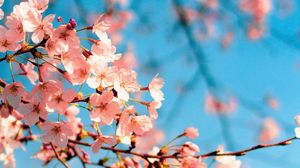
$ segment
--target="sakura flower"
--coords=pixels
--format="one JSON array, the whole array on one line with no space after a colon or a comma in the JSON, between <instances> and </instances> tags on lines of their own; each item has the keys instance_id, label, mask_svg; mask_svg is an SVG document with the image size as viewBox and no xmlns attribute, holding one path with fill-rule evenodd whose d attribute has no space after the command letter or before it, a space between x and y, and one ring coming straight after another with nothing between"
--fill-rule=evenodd
<instances>
[{"instance_id":1,"label":"sakura flower","mask_svg":"<svg viewBox=\"0 0 300 168\"><path fill-rule=\"evenodd\" d=\"M16 166L16 162L13 151L9 151L11 152L7 152L6 154L2 153L0 155L0 161L3 161L4 168L15 168Z\"/></svg>"},{"instance_id":2,"label":"sakura flower","mask_svg":"<svg viewBox=\"0 0 300 168\"><path fill-rule=\"evenodd\" d=\"M64 73L64 77L73 85L78 85L82 84L86 81L90 74L90 63L89 65L86 61L82 60L80 68L79 66L75 66L78 68L74 68L72 72L70 72Z\"/></svg>"},{"instance_id":3,"label":"sakura flower","mask_svg":"<svg viewBox=\"0 0 300 168\"><path fill-rule=\"evenodd\" d=\"M56 123L47 121L42 125L41 129L45 131L45 133L42 137L42 142L45 143L49 143L51 142L57 146L62 148L67 146L68 140L69 137L73 135L73 133L68 123L64 122L58 122Z\"/></svg>"},{"instance_id":4,"label":"sakura flower","mask_svg":"<svg viewBox=\"0 0 300 168\"><path fill-rule=\"evenodd\" d=\"M74 106L70 106L65 110L64 115L68 120L70 120L74 118L75 118L75 117L80 111L78 107Z\"/></svg>"},{"instance_id":5,"label":"sakura flower","mask_svg":"<svg viewBox=\"0 0 300 168\"><path fill-rule=\"evenodd\" d=\"M44 101L48 101L52 96L52 95L61 93L62 91L63 85L59 82L54 80L50 80L48 81L40 82L34 86L34 87L30 93L26 98L27 99L32 99L33 97L37 97L37 98L42 100Z\"/></svg>"},{"instance_id":6,"label":"sakura flower","mask_svg":"<svg viewBox=\"0 0 300 168\"><path fill-rule=\"evenodd\" d=\"M96 140L91 146L93 153L98 153L99 149L101 148L103 143L110 144L108 145L113 145L115 142L115 138L112 136L101 136L103 135L99 136Z\"/></svg>"},{"instance_id":7,"label":"sakura flower","mask_svg":"<svg viewBox=\"0 0 300 168\"><path fill-rule=\"evenodd\" d=\"M161 106L161 102L157 101L152 101L154 102L151 102L147 105L149 113L150 113L150 117L153 119L157 119L158 117L158 115L156 109L159 109Z\"/></svg>"},{"instance_id":8,"label":"sakura flower","mask_svg":"<svg viewBox=\"0 0 300 168\"><path fill-rule=\"evenodd\" d=\"M105 91L100 95L97 93L93 93L90 97L90 102L94 107L94 108L91 112L90 116L91 116L92 121L98 122L102 121L101 122L108 125L111 125L114 120L117 116L116 115L120 113L120 107L118 103L113 100L114 96L113 92L111 91Z\"/></svg>"},{"instance_id":9,"label":"sakura flower","mask_svg":"<svg viewBox=\"0 0 300 168\"><path fill-rule=\"evenodd\" d=\"M29 5L30 6L34 8L41 13L45 11L48 7L49 0L30 0L28 1Z\"/></svg>"},{"instance_id":10,"label":"sakura flower","mask_svg":"<svg viewBox=\"0 0 300 168\"><path fill-rule=\"evenodd\" d=\"M145 133L144 132L143 136L137 136L136 139L136 146L137 150L146 152L153 148L156 145L164 139L164 135L163 131L159 130L157 130L154 128L152 129L151 129Z\"/></svg>"},{"instance_id":11,"label":"sakura flower","mask_svg":"<svg viewBox=\"0 0 300 168\"><path fill-rule=\"evenodd\" d=\"M195 144L191 142L186 142L186 143L182 145L182 146L179 150L180 154L184 157L191 156L198 152L199 152L199 147Z\"/></svg>"},{"instance_id":12,"label":"sakura flower","mask_svg":"<svg viewBox=\"0 0 300 168\"><path fill-rule=\"evenodd\" d=\"M106 34L102 34L101 40L100 41L96 41L92 46L91 51L93 55L99 58L101 58L107 62L112 62L119 59L122 56L119 54L115 54L116 52L116 47L112 45L110 38L109 40Z\"/></svg>"},{"instance_id":13,"label":"sakura flower","mask_svg":"<svg viewBox=\"0 0 300 168\"><path fill-rule=\"evenodd\" d=\"M55 154L50 145L47 144L46 146L44 143L44 145L40 147L40 150L32 157L35 158L36 158L40 160L45 161L51 160L52 157L55 157Z\"/></svg>"},{"instance_id":14,"label":"sakura flower","mask_svg":"<svg viewBox=\"0 0 300 168\"><path fill-rule=\"evenodd\" d=\"M199 134L198 129L193 127L188 127L190 128L186 128L184 134L186 137L193 139L199 136Z\"/></svg>"},{"instance_id":15,"label":"sakura flower","mask_svg":"<svg viewBox=\"0 0 300 168\"><path fill-rule=\"evenodd\" d=\"M142 116L132 116L131 121L130 119L130 124L132 132L133 132L138 135L142 135L148 131L153 127L153 125L150 118L145 115L140 115Z\"/></svg>"},{"instance_id":16,"label":"sakura flower","mask_svg":"<svg viewBox=\"0 0 300 168\"><path fill-rule=\"evenodd\" d=\"M280 128L276 121L271 118L267 118L264 120L263 127L263 128L260 134L259 140L263 143L266 143L271 141L279 137L280 132Z\"/></svg>"},{"instance_id":17,"label":"sakura flower","mask_svg":"<svg viewBox=\"0 0 300 168\"><path fill-rule=\"evenodd\" d=\"M109 27L110 25L104 21L103 16L104 15L100 15L94 23L92 27L92 32L96 34L100 39L105 33L105 32Z\"/></svg>"},{"instance_id":18,"label":"sakura flower","mask_svg":"<svg viewBox=\"0 0 300 168\"><path fill-rule=\"evenodd\" d=\"M35 10L31 10L27 12L27 17L23 22L25 31L29 32L33 32L32 37L32 41L37 44L38 43L44 39L45 34L51 35L53 30L52 26L52 22L55 16L56 15L49 15L42 19L42 15L38 12Z\"/></svg>"},{"instance_id":19,"label":"sakura flower","mask_svg":"<svg viewBox=\"0 0 300 168\"><path fill-rule=\"evenodd\" d=\"M233 112L236 108L236 100L232 97L229 98L228 102L225 102L217 100L216 98L211 95L208 95L205 101L205 110L209 112L218 113L222 112L225 113L229 113Z\"/></svg>"},{"instance_id":20,"label":"sakura flower","mask_svg":"<svg viewBox=\"0 0 300 168\"><path fill-rule=\"evenodd\" d=\"M49 108L57 110L58 113L63 114L64 112L67 108L69 103L75 98L76 94L73 89L69 89L64 92L57 92L56 94L52 95L51 99L47 102L47 106L49 106Z\"/></svg>"},{"instance_id":21,"label":"sakura flower","mask_svg":"<svg viewBox=\"0 0 300 168\"><path fill-rule=\"evenodd\" d=\"M23 23L23 19L20 17L14 14L12 14L8 16L7 17L5 24L8 28L6 35L11 39L13 39L18 42L19 41L23 40L25 36L25 33Z\"/></svg>"},{"instance_id":22,"label":"sakura flower","mask_svg":"<svg viewBox=\"0 0 300 168\"><path fill-rule=\"evenodd\" d=\"M107 63L105 62L100 59L92 65L91 70L91 71L93 75L94 76L90 76L87 80L87 84L92 88L96 88L100 86L105 87L111 86L113 84L112 73L112 69L109 69Z\"/></svg>"},{"instance_id":23,"label":"sakura flower","mask_svg":"<svg viewBox=\"0 0 300 168\"><path fill-rule=\"evenodd\" d=\"M68 50L68 45L62 41L57 41L57 40L53 38L49 38L51 39L48 39L45 46L45 50L47 51L49 56L52 57L54 57L54 55L59 55L67 52Z\"/></svg>"},{"instance_id":24,"label":"sakura flower","mask_svg":"<svg viewBox=\"0 0 300 168\"><path fill-rule=\"evenodd\" d=\"M128 101L129 97L129 93L132 92L138 91L140 89L140 85L137 83L136 78L136 72L135 72L132 70L125 69L121 69L116 80L114 82L114 88L117 92L118 94L118 98L119 98L125 101Z\"/></svg>"},{"instance_id":25,"label":"sakura flower","mask_svg":"<svg viewBox=\"0 0 300 168\"><path fill-rule=\"evenodd\" d=\"M217 162L216 168L240 168L241 166L241 162L240 160L236 160L236 156L217 156L215 159ZM219 153L223 153L224 152L224 148L223 146L219 146L218 149Z\"/></svg>"},{"instance_id":26,"label":"sakura flower","mask_svg":"<svg viewBox=\"0 0 300 168\"><path fill-rule=\"evenodd\" d=\"M136 112L136 110L133 105L126 107L126 109L122 111L122 112L120 116L119 122L116 135L117 134L120 138L121 136L121 140L123 140L127 142L127 137L131 135L132 131L130 124L131 120L131 115L135 114ZM130 142L129 143L130 145Z\"/></svg>"},{"instance_id":27,"label":"sakura flower","mask_svg":"<svg viewBox=\"0 0 300 168\"><path fill-rule=\"evenodd\" d=\"M41 118L45 120L47 119L48 113L46 109L46 106L44 102L41 102L35 99L35 100L27 104L23 104L18 108L21 113L24 114L24 119L26 124L33 125L39 121L39 118Z\"/></svg>"},{"instance_id":28,"label":"sakura flower","mask_svg":"<svg viewBox=\"0 0 300 168\"><path fill-rule=\"evenodd\" d=\"M2 26L0 24L0 52L12 51L16 51L16 50L20 49L20 46L15 39L15 37L10 35L11 34L8 34L6 29Z\"/></svg>"},{"instance_id":29,"label":"sakura flower","mask_svg":"<svg viewBox=\"0 0 300 168\"><path fill-rule=\"evenodd\" d=\"M75 30L70 30L64 25L59 26L55 31L54 31L52 39L53 38L57 40L57 42L59 41L64 43L68 45L68 47L73 47L78 46L79 48L80 42L80 41L76 34Z\"/></svg>"},{"instance_id":30,"label":"sakura flower","mask_svg":"<svg viewBox=\"0 0 300 168\"><path fill-rule=\"evenodd\" d=\"M189 157L185 157L183 160L182 158L181 165L178 167L183 168L207 168L207 165L204 163L203 163L201 158L197 158L199 159L190 156Z\"/></svg>"},{"instance_id":31,"label":"sakura flower","mask_svg":"<svg viewBox=\"0 0 300 168\"><path fill-rule=\"evenodd\" d=\"M8 104L15 108L20 104L22 96L26 93L26 92L23 86L20 82L14 82L14 83L6 85L6 87L4 89L3 96L4 100L8 102Z\"/></svg>"},{"instance_id":32,"label":"sakura flower","mask_svg":"<svg viewBox=\"0 0 300 168\"><path fill-rule=\"evenodd\" d=\"M163 88L164 83L162 79L157 77L157 75L156 75L149 84L148 89L149 87L149 91L151 95L155 101L160 101L164 100L164 96L162 91L161 90L162 86Z\"/></svg>"},{"instance_id":33,"label":"sakura flower","mask_svg":"<svg viewBox=\"0 0 300 168\"><path fill-rule=\"evenodd\" d=\"M72 118L68 118L69 125L73 133L73 136L69 138L73 139L76 139L76 135L79 134L82 129L83 125L80 118L76 118L74 117Z\"/></svg>"}]
</instances>

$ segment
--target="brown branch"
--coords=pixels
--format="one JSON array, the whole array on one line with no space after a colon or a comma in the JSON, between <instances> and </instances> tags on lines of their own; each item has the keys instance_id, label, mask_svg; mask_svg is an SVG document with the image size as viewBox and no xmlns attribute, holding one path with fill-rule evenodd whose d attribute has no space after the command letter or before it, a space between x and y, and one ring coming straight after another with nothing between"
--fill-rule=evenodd
<instances>
[{"instance_id":1,"label":"brown branch","mask_svg":"<svg viewBox=\"0 0 300 168\"><path fill-rule=\"evenodd\" d=\"M197 158L202 157L223 156L242 156L251 151L257 150L259 149L272 147L279 146L284 146L288 145L292 143L292 141L297 139L298 138L294 137L279 142L267 144L259 144L252 147L237 151L231 152L221 152L217 150L215 151L204 154L197 155L193 156ZM184 158L183 156L178 155L178 153L171 154L167 155L156 155L146 154L134 152L127 150L118 149L110 147L106 147L102 146L101 149L108 150L113 151L111 152L116 152L138 156L144 158L151 158L164 159L173 158L177 159ZM69 140L69 142L85 146L90 146L92 145L86 142L83 142L71 140Z\"/></svg>"},{"instance_id":2,"label":"brown branch","mask_svg":"<svg viewBox=\"0 0 300 168\"><path fill-rule=\"evenodd\" d=\"M64 167L69 168L70 168L68 164L60 158L60 157L55 149L55 148L51 142L50 145L52 148L54 152L56 157L64 166Z\"/></svg>"}]
</instances>

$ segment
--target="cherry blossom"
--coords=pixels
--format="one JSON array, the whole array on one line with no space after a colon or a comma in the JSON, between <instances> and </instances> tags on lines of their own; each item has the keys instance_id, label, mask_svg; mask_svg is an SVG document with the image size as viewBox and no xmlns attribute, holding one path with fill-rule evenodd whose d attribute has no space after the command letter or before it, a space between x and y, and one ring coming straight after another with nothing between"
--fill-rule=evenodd
<instances>
[{"instance_id":1,"label":"cherry blossom","mask_svg":"<svg viewBox=\"0 0 300 168\"><path fill-rule=\"evenodd\" d=\"M92 110L90 115L92 120L96 122L101 122L108 125L111 125L114 120L117 116L116 115L120 113L120 106L117 102L113 100L114 98L113 92L111 91L105 91L100 95L97 93L93 93L90 98L90 102L94 107L94 109Z\"/></svg>"},{"instance_id":2,"label":"cherry blossom","mask_svg":"<svg viewBox=\"0 0 300 168\"><path fill-rule=\"evenodd\" d=\"M68 137L72 136L73 134L73 133L68 123L64 122L57 122L57 123L46 121L42 126L41 128L45 131L45 133L42 137L43 144L44 143L49 143L51 142L59 147L66 147L66 146L68 142Z\"/></svg>"},{"instance_id":3,"label":"cherry blossom","mask_svg":"<svg viewBox=\"0 0 300 168\"><path fill-rule=\"evenodd\" d=\"M271 118L266 118L264 121L263 125L263 129L262 130L259 138L262 143L266 143L275 139L279 137L280 133L280 128L276 121Z\"/></svg>"},{"instance_id":4,"label":"cherry blossom","mask_svg":"<svg viewBox=\"0 0 300 168\"><path fill-rule=\"evenodd\" d=\"M25 31L28 32L34 32L32 35L32 40L34 43L38 43L44 39L45 34L50 35L52 34L52 22L55 16L56 15L49 15L42 19L42 15L38 12L35 10L31 10L29 11L28 11L26 20L23 21Z\"/></svg>"},{"instance_id":5,"label":"cherry blossom","mask_svg":"<svg viewBox=\"0 0 300 168\"><path fill-rule=\"evenodd\" d=\"M39 118L43 118L41 119L46 120L48 115L48 113L46 109L46 104L43 102L37 101L39 100L34 99L30 104L23 104L18 108L20 112L24 115L24 119L26 124L33 125L40 120L39 119Z\"/></svg>"},{"instance_id":6,"label":"cherry blossom","mask_svg":"<svg viewBox=\"0 0 300 168\"><path fill-rule=\"evenodd\" d=\"M75 98L76 94L73 89L68 89L64 92L57 92L57 93L52 95L50 99L47 103L47 106L50 108L54 109L58 111L58 113L64 113L64 112L67 108L69 103Z\"/></svg>"},{"instance_id":7,"label":"cherry blossom","mask_svg":"<svg viewBox=\"0 0 300 168\"><path fill-rule=\"evenodd\" d=\"M111 145L113 145L115 141L115 138L112 136L99 136L96 140L91 146L92 150L94 153L98 153L98 152L104 142L105 143Z\"/></svg>"},{"instance_id":8,"label":"cherry blossom","mask_svg":"<svg viewBox=\"0 0 300 168\"><path fill-rule=\"evenodd\" d=\"M6 100L8 104L15 108L20 104L22 96L24 96L24 95L26 92L22 84L23 83L18 82L14 82L14 83L7 85L4 89L3 94L3 98L5 102Z\"/></svg>"},{"instance_id":9,"label":"cherry blossom","mask_svg":"<svg viewBox=\"0 0 300 168\"><path fill-rule=\"evenodd\" d=\"M198 159L193 157L185 157L181 162L180 168L207 168L207 165L206 164L202 162L201 158Z\"/></svg>"},{"instance_id":10,"label":"cherry blossom","mask_svg":"<svg viewBox=\"0 0 300 168\"><path fill-rule=\"evenodd\" d=\"M198 129L193 127L189 127L185 129L184 134L186 137L193 139L199 136Z\"/></svg>"},{"instance_id":11,"label":"cherry blossom","mask_svg":"<svg viewBox=\"0 0 300 168\"><path fill-rule=\"evenodd\" d=\"M162 79L156 76L155 76L149 84L148 89L149 87L149 91L151 95L155 101L160 101L164 100L164 96L162 91L161 90L162 86L163 88L164 83Z\"/></svg>"}]
</instances>

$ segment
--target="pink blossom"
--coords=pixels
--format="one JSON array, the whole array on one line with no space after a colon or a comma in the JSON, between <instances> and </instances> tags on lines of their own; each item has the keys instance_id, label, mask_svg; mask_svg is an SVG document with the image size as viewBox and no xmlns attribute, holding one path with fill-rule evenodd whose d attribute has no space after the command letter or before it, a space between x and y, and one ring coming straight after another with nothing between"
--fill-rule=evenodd
<instances>
[{"instance_id":1,"label":"pink blossom","mask_svg":"<svg viewBox=\"0 0 300 168\"><path fill-rule=\"evenodd\" d=\"M28 0L29 5L34 8L41 13L45 11L48 7L49 0Z\"/></svg>"},{"instance_id":2,"label":"pink blossom","mask_svg":"<svg viewBox=\"0 0 300 168\"><path fill-rule=\"evenodd\" d=\"M24 25L23 27L23 22L22 18L17 16L18 15L12 14L8 16L7 17L5 24L8 28L6 35L11 39L13 39L18 42L19 41L23 40L25 36Z\"/></svg>"},{"instance_id":3,"label":"pink blossom","mask_svg":"<svg viewBox=\"0 0 300 168\"><path fill-rule=\"evenodd\" d=\"M184 134L186 137L193 139L199 136L199 134L198 129L193 127L188 127L190 128L186 128Z\"/></svg>"},{"instance_id":4,"label":"pink blossom","mask_svg":"<svg viewBox=\"0 0 300 168\"><path fill-rule=\"evenodd\" d=\"M54 55L59 55L67 52L68 50L68 45L62 41L57 41L57 40L53 38L49 38L51 39L48 39L45 46L45 50L47 51L49 56L52 57L54 57Z\"/></svg>"},{"instance_id":5,"label":"pink blossom","mask_svg":"<svg viewBox=\"0 0 300 168\"><path fill-rule=\"evenodd\" d=\"M96 42L92 45L91 51L92 53L95 57L101 58L107 62L112 62L119 59L121 56L120 54L116 54L116 47L112 45L110 38L109 40L106 34L102 34L101 40Z\"/></svg>"},{"instance_id":6,"label":"pink blossom","mask_svg":"<svg viewBox=\"0 0 300 168\"><path fill-rule=\"evenodd\" d=\"M82 84L86 81L90 74L90 63L89 65L86 61L82 60L81 64L80 64L81 66L76 65L72 72L68 72L64 73L64 77L73 85L78 85Z\"/></svg>"},{"instance_id":7,"label":"pink blossom","mask_svg":"<svg viewBox=\"0 0 300 168\"><path fill-rule=\"evenodd\" d=\"M64 112L67 108L69 103L75 98L76 94L73 89L69 89L64 92L57 92L56 94L52 95L50 99L47 103L47 107L48 106L53 109L57 110L58 113L63 114Z\"/></svg>"},{"instance_id":8,"label":"pink blossom","mask_svg":"<svg viewBox=\"0 0 300 168\"><path fill-rule=\"evenodd\" d=\"M153 126L151 119L145 115L140 115L142 116L132 116L130 122L131 129L133 133L134 132L137 135L142 135L150 130Z\"/></svg>"},{"instance_id":9,"label":"pink blossom","mask_svg":"<svg viewBox=\"0 0 300 168\"><path fill-rule=\"evenodd\" d=\"M232 97L229 98L228 102L223 102L218 100L214 97L212 95L208 95L206 98L205 103L205 110L209 112L218 113L223 112L227 113L231 113L231 112L235 111L236 107L236 100Z\"/></svg>"},{"instance_id":10,"label":"pink blossom","mask_svg":"<svg viewBox=\"0 0 300 168\"><path fill-rule=\"evenodd\" d=\"M150 116L152 119L157 119L158 117L157 110L155 109L159 109L161 106L161 102L157 101L152 101L154 102L151 102L147 105Z\"/></svg>"},{"instance_id":11,"label":"pink blossom","mask_svg":"<svg viewBox=\"0 0 300 168\"><path fill-rule=\"evenodd\" d=\"M56 15L49 15L42 19L42 15L40 13L35 10L31 10L27 12L27 17L23 22L25 31L30 32L34 32L32 35L32 41L37 44L38 43L44 39L45 34L51 35L53 30L52 26L52 22L55 16Z\"/></svg>"},{"instance_id":12,"label":"pink blossom","mask_svg":"<svg viewBox=\"0 0 300 168\"><path fill-rule=\"evenodd\" d=\"M126 69L121 69L119 73L118 74L117 78L114 82L114 88L118 93L118 98L119 98L125 101L128 101L129 97L129 93L132 92L138 91L140 89L140 85L137 82L137 76L135 71Z\"/></svg>"},{"instance_id":13,"label":"pink blossom","mask_svg":"<svg viewBox=\"0 0 300 168\"><path fill-rule=\"evenodd\" d=\"M153 128L154 129L151 129L145 133L144 132L143 136L137 136L136 139L136 146L137 150L146 152L153 148L156 144L161 143L164 138L164 132L160 130L157 130Z\"/></svg>"},{"instance_id":14,"label":"pink blossom","mask_svg":"<svg viewBox=\"0 0 300 168\"><path fill-rule=\"evenodd\" d=\"M46 109L46 106L44 102L39 102L41 101L35 99L31 102L26 104L19 105L21 106L18 108L20 112L24 115L24 119L26 124L33 125L39 121L39 118L43 118L41 119L46 120L48 115L48 113Z\"/></svg>"},{"instance_id":15,"label":"pink blossom","mask_svg":"<svg viewBox=\"0 0 300 168\"><path fill-rule=\"evenodd\" d=\"M45 143L49 143L51 142L57 146L62 148L67 146L68 140L69 137L73 135L73 133L68 123L64 122L55 122L57 123L46 121L42 126L41 128L45 131L45 133L42 137L42 142Z\"/></svg>"},{"instance_id":16,"label":"pink blossom","mask_svg":"<svg viewBox=\"0 0 300 168\"><path fill-rule=\"evenodd\" d=\"M91 71L93 75L94 76L90 76L87 80L87 84L92 88L96 88L100 86L105 87L112 86L113 82L113 78L112 72L113 70L109 68L108 67L107 63L103 61L100 59L92 65Z\"/></svg>"},{"instance_id":17,"label":"pink blossom","mask_svg":"<svg viewBox=\"0 0 300 168\"><path fill-rule=\"evenodd\" d=\"M215 159L217 162L216 168L240 168L241 166L241 161L236 159L236 156L217 156ZM224 152L224 148L222 145L218 147L218 149L219 153L223 153Z\"/></svg>"},{"instance_id":18,"label":"pink blossom","mask_svg":"<svg viewBox=\"0 0 300 168\"><path fill-rule=\"evenodd\" d=\"M97 93L93 93L90 97L90 102L94 107L94 108L91 112L90 116L92 120L93 121L98 122L102 121L101 122L108 125L111 125L115 118L116 120L117 116L117 113L118 115L121 111L120 110L120 105L116 102L113 100L114 96L112 91L105 91L100 95Z\"/></svg>"},{"instance_id":19,"label":"pink blossom","mask_svg":"<svg viewBox=\"0 0 300 168\"><path fill-rule=\"evenodd\" d=\"M74 106L70 106L65 110L64 115L68 120L70 120L74 118L75 118L75 117L80 111L78 107Z\"/></svg>"},{"instance_id":20,"label":"pink blossom","mask_svg":"<svg viewBox=\"0 0 300 168\"><path fill-rule=\"evenodd\" d=\"M103 37L103 34L107 34L105 32L109 27L110 25L103 20L103 15L100 15L94 23L92 29L93 33L95 33L99 38Z\"/></svg>"},{"instance_id":21,"label":"pink blossom","mask_svg":"<svg viewBox=\"0 0 300 168\"><path fill-rule=\"evenodd\" d=\"M63 86L59 81L51 80L48 81L40 82L34 86L34 87L30 93L26 98L27 99L32 99L33 97L37 97L37 98L42 100L45 101L49 101L52 96L52 95L61 93L63 90L62 91Z\"/></svg>"},{"instance_id":22,"label":"pink blossom","mask_svg":"<svg viewBox=\"0 0 300 168\"><path fill-rule=\"evenodd\" d=\"M159 76L157 75L156 75L149 84L148 89L149 87L149 91L151 95L155 101L160 101L164 100L164 95L162 91L161 90L162 86L163 88L164 83L162 79L156 76Z\"/></svg>"},{"instance_id":23,"label":"pink blossom","mask_svg":"<svg viewBox=\"0 0 300 168\"><path fill-rule=\"evenodd\" d=\"M93 153L98 153L99 149L101 148L103 143L110 144L108 145L113 145L115 142L115 138L112 136L99 136L96 140L91 146Z\"/></svg>"},{"instance_id":24,"label":"pink blossom","mask_svg":"<svg viewBox=\"0 0 300 168\"><path fill-rule=\"evenodd\" d=\"M12 51L16 51L16 50L20 49L21 46L19 45L17 41L16 41L14 36L11 36L11 34L8 34L6 28L4 28L4 27L0 25L0 52Z\"/></svg>"},{"instance_id":25,"label":"pink blossom","mask_svg":"<svg viewBox=\"0 0 300 168\"><path fill-rule=\"evenodd\" d=\"M180 166L180 168L207 168L207 165L206 164L202 162L201 158L197 158L199 159L192 157L188 156L190 157L184 157L186 158L182 159Z\"/></svg>"},{"instance_id":26,"label":"pink blossom","mask_svg":"<svg viewBox=\"0 0 300 168\"><path fill-rule=\"evenodd\" d=\"M280 133L280 128L276 121L271 118L267 118L264 120L263 127L263 128L260 134L259 140L263 143L266 143L271 141L279 137Z\"/></svg>"},{"instance_id":27,"label":"pink blossom","mask_svg":"<svg viewBox=\"0 0 300 168\"><path fill-rule=\"evenodd\" d=\"M198 151L199 153L199 147L195 144L191 142L186 142L179 150L180 154L184 157L191 156L195 155Z\"/></svg>"},{"instance_id":28,"label":"pink blossom","mask_svg":"<svg viewBox=\"0 0 300 168\"><path fill-rule=\"evenodd\" d=\"M64 25L59 26L56 30L55 28L55 30L53 34L53 35L52 39L53 38L58 41L55 42L62 42L68 45L68 47L75 47L75 46L79 47L80 43L80 41L76 34L76 31L74 30L70 30Z\"/></svg>"},{"instance_id":29,"label":"pink blossom","mask_svg":"<svg viewBox=\"0 0 300 168\"><path fill-rule=\"evenodd\" d=\"M4 89L3 95L3 99L8 102L8 104L15 108L20 104L22 96L24 96L24 95L26 92L23 86L20 82L14 82L14 83L6 85L6 87Z\"/></svg>"}]
</instances>

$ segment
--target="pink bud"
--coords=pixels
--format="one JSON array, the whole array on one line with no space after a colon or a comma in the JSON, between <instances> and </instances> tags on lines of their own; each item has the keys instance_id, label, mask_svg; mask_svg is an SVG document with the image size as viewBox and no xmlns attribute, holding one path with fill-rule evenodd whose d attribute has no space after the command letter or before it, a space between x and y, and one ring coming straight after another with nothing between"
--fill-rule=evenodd
<instances>
[{"instance_id":1,"label":"pink bud","mask_svg":"<svg viewBox=\"0 0 300 168\"><path fill-rule=\"evenodd\" d=\"M186 129L184 133L185 136L192 139L198 137L199 136L198 129L193 127L190 127Z\"/></svg>"},{"instance_id":2,"label":"pink bud","mask_svg":"<svg viewBox=\"0 0 300 168\"><path fill-rule=\"evenodd\" d=\"M58 22L62 22L62 17L60 16L58 16L57 19Z\"/></svg>"}]
</instances>

